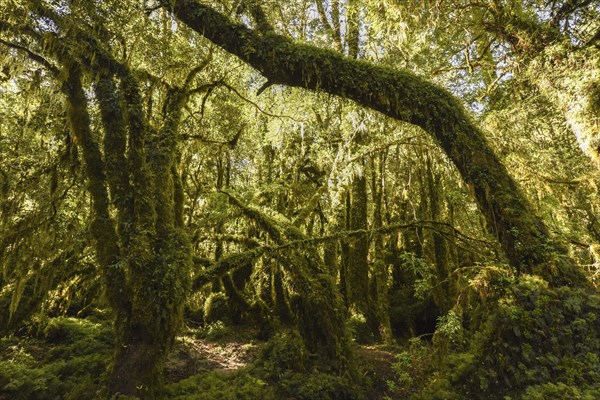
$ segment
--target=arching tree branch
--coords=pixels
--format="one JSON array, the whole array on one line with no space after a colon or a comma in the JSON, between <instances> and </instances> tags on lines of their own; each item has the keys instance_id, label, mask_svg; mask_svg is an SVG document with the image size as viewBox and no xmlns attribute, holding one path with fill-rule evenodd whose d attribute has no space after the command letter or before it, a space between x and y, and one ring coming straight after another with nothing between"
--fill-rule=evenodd
<instances>
[{"instance_id":1,"label":"arching tree branch","mask_svg":"<svg viewBox=\"0 0 600 400\"><path fill-rule=\"evenodd\" d=\"M227 17L210 7L193 0L162 1L163 6L172 11L178 19L225 50L235 55L258 70L271 82L314 90L320 90L351 99L364 106L380 112L392 118L419 126L433 136L459 171L466 184L471 188L492 232L496 235L511 263L522 271L539 274L556 285L569 284L585 284L583 275L566 256L566 252L554 243L546 226L533 212L532 207L493 150L478 127L473 123L461 104L446 90L406 70L394 70L362 61L351 60L338 53L297 42L272 32L263 34L231 21Z\"/></svg>"}]
</instances>

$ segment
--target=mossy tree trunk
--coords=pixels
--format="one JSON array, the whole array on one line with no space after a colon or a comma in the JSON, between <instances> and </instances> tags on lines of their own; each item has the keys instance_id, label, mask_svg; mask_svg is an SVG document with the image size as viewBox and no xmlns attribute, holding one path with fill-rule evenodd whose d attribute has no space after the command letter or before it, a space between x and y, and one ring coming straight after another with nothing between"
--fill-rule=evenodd
<instances>
[{"instance_id":1,"label":"mossy tree trunk","mask_svg":"<svg viewBox=\"0 0 600 400\"><path fill-rule=\"evenodd\" d=\"M454 297L450 266L450 261L448 255L448 248L445 236L435 231L431 233L433 241L433 259L436 267L437 283L433 291L434 302L443 314L451 308ZM441 195L442 191L441 184L441 176L434 172L431 154L426 153L426 178L430 201L429 206L429 215L431 220L436 221L441 221L443 204Z\"/></svg>"},{"instance_id":2,"label":"mossy tree trunk","mask_svg":"<svg viewBox=\"0 0 600 400\"><path fill-rule=\"evenodd\" d=\"M179 327L184 299L189 289L189 269L191 265L191 250L188 238L183 229L183 198L181 180L176 168L176 134L182 105L186 96L179 90L171 90L167 95L163 126L157 130L151 129L145 120L137 82L121 68L120 87L114 83L109 73L105 73L95 87L104 131L102 152L92 132L87 100L82 83L82 71L76 60L64 60L67 79L63 87L67 100L67 116L72 133L80 147L93 208L92 234L95 240L97 259L103 273L107 298L115 316L116 347L109 378L109 394L121 394L155 398L162 384L162 365Z\"/></svg>"},{"instance_id":3,"label":"mossy tree trunk","mask_svg":"<svg viewBox=\"0 0 600 400\"><path fill-rule=\"evenodd\" d=\"M161 128L155 132L143 119L141 103L136 83L131 78L124 86L127 115L129 126L129 161L139 167L132 169L131 180L133 188L133 220L131 242L125 257L130 278L128 282L131 292L131 306L123 323L117 326L120 338L110 380L109 391L113 393L135 394L153 398L162 384L162 365L172 345L181 320L183 304L189 288L189 269L191 265L191 249L188 237L183 228L182 198L180 177L176 168L176 137L182 104L185 100L185 95L176 89L167 94L164 122Z\"/></svg>"},{"instance_id":4,"label":"mossy tree trunk","mask_svg":"<svg viewBox=\"0 0 600 400\"><path fill-rule=\"evenodd\" d=\"M364 106L381 112L395 119L416 125L432 135L458 170L466 184L470 187L491 231L495 234L512 265L520 271L539 274L554 285L586 285L586 280L583 274L566 255L566 250L554 242L546 225L533 211L532 207L503 164L493 151L481 131L473 122L457 99L447 91L408 71L390 69L365 62L351 60L335 52L300 43L271 32L260 33L241 24L234 23L216 10L194 0L179 0L174 2L163 0L162 5L172 11L178 19L225 50L237 56L257 69L271 82L327 92L349 98Z\"/></svg>"},{"instance_id":5,"label":"mossy tree trunk","mask_svg":"<svg viewBox=\"0 0 600 400\"><path fill-rule=\"evenodd\" d=\"M349 262L346 279L346 285L348 293L348 299L350 304L355 306L357 310L367 317L369 305L369 266L368 262L369 242L367 235L363 235L352 240L350 245ZM354 175L351 187L350 231L362 230L367 230L368 226L367 215L367 191L366 178L363 172Z\"/></svg>"},{"instance_id":6,"label":"mossy tree trunk","mask_svg":"<svg viewBox=\"0 0 600 400\"><path fill-rule=\"evenodd\" d=\"M377 316L379 333L381 338L384 343L392 343L393 341L389 311L388 281L389 276L384 251L384 239L383 235L375 235L374 240L374 257L372 273L372 280L374 281L375 295L372 300ZM377 163L375 157L371 158L372 191L373 207L373 230L380 229L383 225L383 217L382 213L383 203L384 181L384 171L386 159L386 153L381 153L378 158Z\"/></svg>"},{"instance_id":7,"label":"mossy tree trunk","mask_svg":"<svg viewBox=\"0 0 600 400\"><path fill-rule=\"evenodd\" d=\"M349 290L347 282L348 278L349 270L351 263L351 254L350 241L343 237L340 241L340 273L339 277L340 285L340 292L347 308L350 304L349 294ZM343 230L350 231L350 219L351 201L350 194L348 189L344 189L341 195L341 202L339 211L337 217L338 226Z\"/></svg>"}]
</instances>

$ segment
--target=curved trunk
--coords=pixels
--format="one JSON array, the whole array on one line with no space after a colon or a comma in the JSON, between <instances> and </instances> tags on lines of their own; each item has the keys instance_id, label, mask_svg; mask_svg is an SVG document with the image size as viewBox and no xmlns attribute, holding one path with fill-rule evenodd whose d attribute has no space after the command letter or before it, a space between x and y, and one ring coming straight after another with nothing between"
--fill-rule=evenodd
<instances>
[{"instance_id":1,"label":"curved trunk","mask_svg":"<svg viewBox=\"0 0 600 400\"><path fill-rule=\"evenodd\" d=\"M163 0L162 4L173 11L178 19L225 50L237 56L261 72L270 82L323 91L349 98L364 106L383 113L392 118L419 126L433 136L460 173L467 185L471 187L478 205L492 232L496 235L512 265L522 271L539 274L555 285L572 284L585 286L585 276L566 257L566 251L554 243L545 224L533 213L533 209L500 160L494 153L481 131L471 120L458 100L447 91L408 71L394 70L364 62L349 59L335 52L300 43L274 33L261 34L243 25L234 23L215 10L194 0L179 0L174 2Z\"/></svg>"}]
</instances>

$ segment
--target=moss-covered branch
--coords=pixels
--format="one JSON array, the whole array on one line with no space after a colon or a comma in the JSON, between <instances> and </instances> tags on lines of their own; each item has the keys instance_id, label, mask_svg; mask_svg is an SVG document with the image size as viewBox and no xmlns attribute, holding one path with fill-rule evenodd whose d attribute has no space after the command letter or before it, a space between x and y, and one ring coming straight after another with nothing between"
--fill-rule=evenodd
<instances>
[{"instance_id":1,"label":"moss-covered branch","mask_svg":"<svg viewBox=\"0 0 600 400\"><path fill-rule=\"evenodd\" d=\"M537 273L555 284L585 284L583 274L568 260L564 262L565 250L554 244L546 225L534 214L533 209L502 163L492 150L480 129L473 123L461 104L446 90L406 70L394 70L362 61L351 60L338 53L298 42L274 33L263 34L232 21L214 9L195 0L162 1L163 6L172 11L178 19L225 50L235 55L257 69L271 82L326 92L351 99L364 106L381 112L392 118L419 126L435 138L473 192L479 207L492 231L497 237L510 261L514 266L525 271Z\"/></svg>"},{"instance_id":2,"label":"moss-covered branch","mask_svg":"<svg viewBox=\"0 0 600 400\"><path fill-rule=\"evenodd\" d=\"M242 202L230 192L225 192L228 196L231 204L235 205L248 218L269 234L276 245L257 247L245 252L237 253L222 258L194 279L194 287L199 287L228 272L252 263L259 256L265 255L275 258L286 272L294 289L300 294L296 309L299 320L299 326L306 345L312 351L318 352L325 356L324 360L331 363L332 367L341 373L348 367L347 360L340 355L348 353L348 337L344 326L345 320L341 298L335 284L334 277L323 265L315 245L309 238L290 221L283 218L273 218L256 208ZM294 242L301 242L303 246L289 246Z\"/></svg>"},{"instance_id":3,"label":"moss-covered branch","mask_svg":"<svg viewBox=\"0 0 600 400\"><path fill-rule=\"evenodd\" d=\"M253 263L257 258L264 254L268 247L261 247L242 252L229 254L221 258L199 274L193 279L192 290L198 290L203 286L221 277L227 273L243 267L249 263Z\"/></svg>"},{"instance_id":4,"label":"moss-covered branch","mask_svg":"<svg viewBox=\"0 0 600 400\"><path fill-rule=\"evenodd\" d=\"M92 227L92 233L96 242L97 257L104 273L107 287L112 288L107 293L111 305L116 309L124 310L129 308L126 292L124 271L119 266L120 252L115 226L108 209L109 202L107 188L106 168L98 145L93 138L91 130L91 123L87 107L87 99L81 83L81 73L78 65L71 61L66 69L67 78L63 86L63 91L67 98L67 117L72 133L82 150L87 180L87 187L92 199L93 216Z\"/></svg>"},{"instance_id":5,"label":"moss-covered branch","mask_svg":"<svg viewBox=\"0 0 600 400\"><path fill-rule=\"evenodd\" d=\"M228 191L223 191L229 198L230 203L240 209L246 217L257 223L261 228L267 232L276 243L281 244L285 243L285 239L286 237L292 240L298 240L305 239L305 235L295 226L289 221L284 221L282 215L279 221L267 215L260 210L252 206L244 204L232 193Z\"/></svg>"},{"instance_id":6,"label":"moss-covered branch","mask_svg":"<svg viewBox=\"0 0 600 400\"><path fill-rule=\"evenodd\" d=\"M451 236L456 239L468 242L473 246L478 246L477 250L481 252L483 248L493 251L493 244L484 240L470 237L449 224L437 221L422 220L405 223L392 224L370 229L346 230L327 235L314 237L304 237L296 240L282 241L274 245L259 244L255 239L223 235L218 236L218 240L227 240L252 246L250 250L230 254L216 261L200 257L194 257L194 264L207 268L196 275L193 284L193 290L197 290L216 279L221 277L225 274L245 266L247 262L252 262L264 254L276 257L280 257L275 254L305 249L309 247L338 241L344 239L354 239L389 234L408 229L421 228L431 230L442 236ZM203 239L215 239L212 237L207 237Z\"/></svg>"}]
</instances>

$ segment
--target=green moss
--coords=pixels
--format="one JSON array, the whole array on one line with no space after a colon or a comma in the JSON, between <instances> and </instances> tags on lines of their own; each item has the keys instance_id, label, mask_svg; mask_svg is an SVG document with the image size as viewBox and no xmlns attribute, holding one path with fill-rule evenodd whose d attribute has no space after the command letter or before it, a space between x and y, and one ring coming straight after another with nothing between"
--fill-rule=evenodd
<instances>
[{"instance_id":1,"label":"green moss","mask_svg":"<svg viewBox=\"0 0 600 400\"><path fill-rule=\"evenodd\" d=\"M205 323L210 324L216 322L216 321L227 322L231 320L230 310L228 304L228 298L226 294L221 292L216 293L212 293L206 300L204 306L204 319Z\"/></svg>"},{"instance_id":2,"label":"green moss","mask_svg":"<svg viewBox=\"0 0 600 400\"><path fill-rule=\"evenodd\" d=\"M73 400L85 398L97 398L104 384L104 378L112 347L110 327L85 320L62 318L49 319L47 324L40 329L41 335L40 339L18 340L5 338L0 341L0 398L23 400Z\"/></svg>"},{"instance_id":3,"label":"green moss","mask_svg":"<svg viewBox=\"0 0 600 400\"><path fill-rule=\"evenodd\" d=\"M237 373L228 373L213 372L194 376L176 383L167 386L163 399L184 400L195 400L200 398L204 400L275 400L274 390L265 382L260 379L253 376L244 371Z\"/></svg>"}]
</instances>

